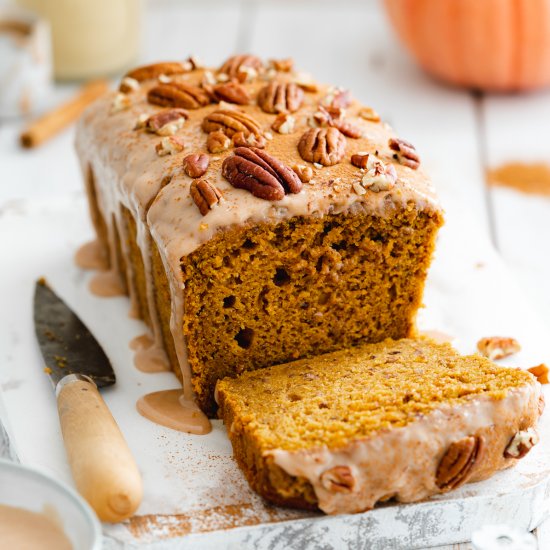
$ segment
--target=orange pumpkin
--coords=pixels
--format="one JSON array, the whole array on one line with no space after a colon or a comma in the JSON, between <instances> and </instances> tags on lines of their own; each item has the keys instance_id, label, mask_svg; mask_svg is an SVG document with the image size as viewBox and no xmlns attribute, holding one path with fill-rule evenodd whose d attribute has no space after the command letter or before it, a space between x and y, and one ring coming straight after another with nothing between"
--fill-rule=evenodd
<instances>
[{"instance_id":1,"label":"orange pumpkin","mask_svg":"<svg viewBox=\"0 0 550 550\"><path fill-rule=\"evenodd\" d=\"M492 91L512 91L533 89L550 85L550 0L384 0L391 21L402 40L419 63L427 72L441 79L456 85Z\"/></svg>"}]
</instances>

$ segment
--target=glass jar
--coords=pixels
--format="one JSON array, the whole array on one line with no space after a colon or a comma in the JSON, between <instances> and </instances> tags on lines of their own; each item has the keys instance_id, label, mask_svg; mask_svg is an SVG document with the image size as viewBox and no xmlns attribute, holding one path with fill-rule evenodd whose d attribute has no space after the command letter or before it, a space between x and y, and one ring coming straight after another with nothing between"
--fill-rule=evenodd
<instances>
[{"instance_id":1,"label":"glass jar","mask_svg":"<svg viewBox=\"0 0 550 550\"><path fill-rule=\"evenodd\" d=\"M135 60L138 53L142 4L141 0L18 0L19 4L41 15L48 20L51 26L53 42L54 72L56 78L63 80L76 80L109 75L120 71L129 66Z\"/></svg>"}]
</instances>

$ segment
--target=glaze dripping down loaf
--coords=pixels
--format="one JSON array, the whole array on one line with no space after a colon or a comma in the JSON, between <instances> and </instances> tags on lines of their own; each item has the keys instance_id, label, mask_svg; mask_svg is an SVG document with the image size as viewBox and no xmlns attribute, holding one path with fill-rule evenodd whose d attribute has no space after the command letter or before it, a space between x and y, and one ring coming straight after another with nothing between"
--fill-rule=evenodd
<instances>
[{"instance_id":1,"label":"glaze dripping down loaf","mask_svg":"<svg viewBox=\"0 0 550 550\"><path fill-rule=\"evenodd\" d=\"M481 355L462 357L447 344L436 344L427 340L403 339L365 345L244 374L237 378L220 381L217 387L220 415L226 424L236 459L252 487L261 495L277 504L322 510L328 513L350 513L368 510L377 503L393 498L401 502L412 502L456 488L467 482L485 479L499 470L513 465L538 442L536 424L543 404L540 385L529 372L497 366Z\"/></svg>"},{"instance_id":2,"label":"glaze dripping down loaf","mask_svg":"<svg viewBox=\"0 0 550 550\"><path fill-rule=\"evenodd\" d=\"M411 336L442 213L414 146L398 138L370 107L362 105L341 88L319 84L293 69L289 59L265 63L254 55L233 56L218 69L205 69L193 57L184 62L160 63L131 71L122 81L119 91L103 98L86 111L77 129L77 148L87 186L92 219L113 275L119 276L132 299L134 310L151 327L156 345L164 349L173 369L207 414L215 415L214 389L217 379L358 344Z\"/></svg>"}]
</instances>

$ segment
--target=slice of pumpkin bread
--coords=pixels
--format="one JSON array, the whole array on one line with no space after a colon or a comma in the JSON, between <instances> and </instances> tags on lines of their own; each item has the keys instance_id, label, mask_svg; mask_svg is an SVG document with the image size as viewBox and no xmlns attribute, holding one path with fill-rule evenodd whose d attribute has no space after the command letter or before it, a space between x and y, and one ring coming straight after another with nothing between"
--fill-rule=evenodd
<instances>
[{"instance_id":1,"label":"slice of pumpkin bread","mask_svg":"<svg viewBox=\"0 0 550 550\"><path fill-rule=\"evenodd\" d=\"M389 339L377 344L369 344L316 357L246 373L235 379L226 378L218 383L216 392L220 415L227 427L237 461L253 489L266 498L278 504L311 509L319 508L327 513L353 513L371 509L376 503L393 498L401 502L413 502L455 488L467 482L480 480L514 464L539 440L535 428L543 402L539 383L528 372L498 366L480 356L460 356L449 344L437 344L431 341L406 339L395 341Z\"/></svg>"}]
</instances>

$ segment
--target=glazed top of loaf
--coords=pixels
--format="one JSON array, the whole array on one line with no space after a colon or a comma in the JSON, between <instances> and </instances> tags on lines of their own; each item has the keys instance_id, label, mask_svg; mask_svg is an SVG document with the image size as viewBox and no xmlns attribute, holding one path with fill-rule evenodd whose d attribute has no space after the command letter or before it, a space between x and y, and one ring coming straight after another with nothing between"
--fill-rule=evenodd
<instances>
[{"instance_id":1,"label":"glazed top of loaf","mask_svg":"<svg viewBox=\"0 0 550 550\"><path fill-rule=\"evenodd\" d=\"M116 215L121 202L139 219L146 220L154 239L171 263L190 253L220 230L241 224L280 220L302 215L321 215L358 209L389 216L398 205L425 210L439 210L431 183L420 167L416 149L406 142L396 139L390 127L381 121L373 110L360 104L345 90L315 83L302 73L294 71L290 60L274 61L268 64L253 56L234 56L218 69L205 69L193 57L184 62L156 64L131 71L122 81L119 92L110 93L91 106L82 117L77 130L77 148L81 162L92 167L95 175L99 204L104 216Z\"/></svg>"}]
</instances>

